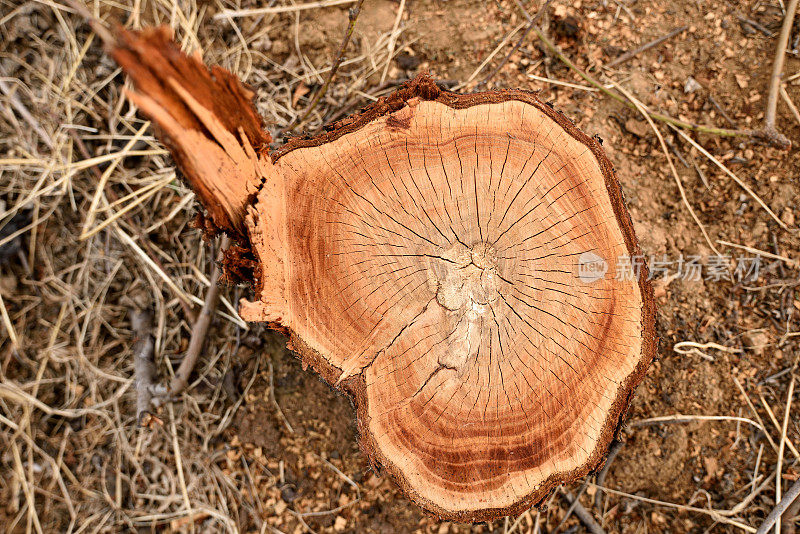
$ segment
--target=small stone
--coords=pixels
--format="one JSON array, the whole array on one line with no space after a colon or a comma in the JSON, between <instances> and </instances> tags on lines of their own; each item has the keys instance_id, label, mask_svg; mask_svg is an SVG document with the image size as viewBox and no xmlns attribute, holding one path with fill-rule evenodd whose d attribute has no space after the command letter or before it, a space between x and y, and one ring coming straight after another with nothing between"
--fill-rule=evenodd
<instances>
[{"instance_id":1,"label":"small stone","mask_svg":"<svg viewBox=\"0 0 800 534\"><path fill-rule=\"evenodd\" d=\"M293 503L297 498L297 493L295 489L290 486L285 486L281 491L281 499L287 503Z\"/></svg>"},{"instance_id":2,"label":"small stone","mask_svg":"<svg viewBox=\"0 0 800 534\"><path fill-rule=\"evenodd\" d=\"M409 54L404 52L397 56L396 61L397 65L400 69L408 71L416 69L420 64L420 60L417 56L413 56Z\"/></svg>"},{"instance_id":3,"label":"small stone","mask_svg":"<svg viewBox=\"0 0 800 534\"><path fill-rule=\"evenodd\" d=\"M735 74L735 78L738 86L743 89L748 87L748 80L746 76L742 74Z\"/></svg>"},{"instance_id":4,"label":"small stone","mask_svg":"<svg viewBox=\"0 0 800 534\"><path fill-rule=\"evenodd\" d=\"M743 335L743 340L747 346L746 348L753 351L755 354L759 355L763 354L764 350L769 342L769 337L763 330L754 330Z\"/></svg>"},{"instance_id":5,"label":"small stone","mask_svg":"<svg viewBox=\"0 0 800 534\"><path fill-rule=\"evenodd\" d=\"M343 517L341 516L337 516L334 523L334 527L333 527L336 532L341 532L345 530L347 524L347 520Z\"/></svg>"},{"instance_id":6,"label":"small stone","mask_svg":"<svg viewBox=\"0 0 800 534\"><path fill-rule=\"evenodd\" d=\"M654 524L658 525L662 525L666 523L666 518L662 515L659 513L655 511L651 513L651 522Z\"/></svg>"},{"instance_id":7,"label":"small stone","mask_svg":"<svg viewBox=\"0 0 800 534\"><path fill-rule=\"evenodd\" d=\"M641 138L646 137L648 133L648 128L645 122L632 119L628 119L625 123L625 129L629 132Z\"/></svg>"},{"instance_id":8,"label":"small stone","mask_svg":"<svg viewBox=\"0 0 800 534\"><path fill-rule=\"evenodd\" d=\"M702 88L702 86L691 76L689 76L686 81L684 87L684 94L690 94Z\"/></svg>"},{"instance_id":9,"label":"small stone","mask_svg":"<svg viewBox=\"0 0 800 534\"><path fill-rule=\"evenodd\" d=\"M781 220L788 226L794 226L795 222L795 217L791 208L785 207L781 215Z\"/></svg>"}]
</instances>

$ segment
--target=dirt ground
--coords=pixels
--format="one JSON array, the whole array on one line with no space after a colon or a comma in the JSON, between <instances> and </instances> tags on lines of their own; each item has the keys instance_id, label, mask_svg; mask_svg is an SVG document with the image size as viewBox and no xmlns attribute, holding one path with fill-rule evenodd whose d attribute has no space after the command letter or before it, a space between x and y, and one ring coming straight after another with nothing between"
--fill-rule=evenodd
<instances>
[{"instance_id":1,"label":"dirt ground","mask_svg":"<svg viewBox=\"0 0 800 534\"><path fill-rule=\"evenodd\" d=\"M788 151L749 138L690 133L734 178L664 123L658 122L686 195L685 202L656 135L640 113L594 89L561 62L531 33L483 87L534 89L588 133L600 136L619 177L646 258L673 262L657 281L659 353L631 407L621 446L600 487L582 482L557 490L544 509L501 521L472 525L442 523L405 499L393 482L371 467L358 447L353 407L288 352L280 335L240 321L231 306L250 289L227 286L189 391L160 411L149 429L136 425L130 307L153 307L158 373L168 377L187 347L192 327L185 310L203 302L218 243L207 243L191 224L196 207L187 188L175 178L171 160L121 91L125 81L81 17L57 1L0 0L0 297L0 524L9 532L549 532L583 532L587 527L569 510L569 495L581 494L580 502L606 532L753 532L776 503L777 480L784 492L800 475L800 413L794 391L800 339L800 237L800 118L786 100L800 106L800 16L790 36L776 126L794 143ZM653 110L690 122L734 129L759 129L763 123L770 74L786 1L554 0L545 10L540 27L579 68L606 83L617 83ZM419 72L428 71L450 88L474 91L522 37L528 18L541 8L535 1L408 0L400 1L366 0L338 77L304 126L309 132L364 105ZM170 23L184 47L239 74L256 92L256 102L279 146L324 80L348 23L348 5L231 18L222 10L294 5L283 1L93 0L87 4L102 19L134 26ZM757 280L688 280L676 275L678 259L699 256L704 268L718 255L732 272L739 256L754 257L753 249L763 252ZM685 31L611 68L602 68L622 54L684 25Z\"/></svg>"}]
</instances>

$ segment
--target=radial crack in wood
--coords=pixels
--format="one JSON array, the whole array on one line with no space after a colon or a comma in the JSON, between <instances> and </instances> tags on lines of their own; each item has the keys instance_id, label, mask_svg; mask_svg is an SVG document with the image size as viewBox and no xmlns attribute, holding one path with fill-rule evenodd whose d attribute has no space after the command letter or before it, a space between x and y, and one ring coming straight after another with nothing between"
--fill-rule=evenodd
<instances>
[{"instance_id":1,"label":"radial crack in wood","mask_svg":"<svg viewBox=\"0 0 800 534\"><path fill-rule=\"evenodd\" d=\"M258 266L253 272L255 299L241 301L240 314L245 320L266 322L290 335L290 347L330 383L352 395L356 404L361 446L373 463L386 469L414 501L443 518L458 520L483 520L520 512L545 498L556 485L574 480L600 467L633 395L655 353L654 303L645 265L636 276L626 276L623 261L640 253L614 172L598 141L583 134L570 121L527 91L502 91L461 95L440 90L427 76L421 76L356 115L335 124L321 137L293 139L272 154L257 195L244 202L243 231ZM173 103L193 112L186 128L198 128L199 111L174 80L179 101L160 104L174 118ZM188 180L216 181L218 173L199 177L187 172ZM226 154L233 152L212 129L207 129ZM252 175L244 173L232 187L247 187ZM152 97L146 82L134 79L141 94ZM237 130L215 114L206 121L226 124L225 132ZM254 144L247 130L235 140Z\"/></svg>"}]
</instances>

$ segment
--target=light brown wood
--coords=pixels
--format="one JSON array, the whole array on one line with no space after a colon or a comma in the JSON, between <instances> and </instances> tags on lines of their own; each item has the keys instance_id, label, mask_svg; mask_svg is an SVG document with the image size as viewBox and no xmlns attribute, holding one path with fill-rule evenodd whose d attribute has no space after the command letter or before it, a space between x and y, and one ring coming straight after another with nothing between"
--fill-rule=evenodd
<instances>
[{"instance_id":1,"label":"light brown wood","mask_svg":"<svg viewBox=\"0 0 800 534\"><path fill-rule=\"evenodd\" d=\"M574 480L599 467L655 351L653 298L645 269L639 279L616 279L618 258L638 254L637 242L613 171L599 144L528 92L512 91L459 95L439 90L428 77L422 77L316 138L293 140L266 159L265 152L249 156L240 184L249 194L229 204L228 219L241 222L242 247L256 258L254 299L241 301L240 315L247 321L266 322L288 333L293 350L334 386L350 393L356 402L361 445L375 464L386 469L415 502L444 518L479 521L518 512L542 500L557 484ZM176 85L169 84L204 125L215 122ZM149 107L142 110L161 124L165 112ZM174 126L164 126L173 138L186 135ZM237 150L219 142L227 156ZM216 182L213 171L201 180Z\"/></svg>"}]
</instances>

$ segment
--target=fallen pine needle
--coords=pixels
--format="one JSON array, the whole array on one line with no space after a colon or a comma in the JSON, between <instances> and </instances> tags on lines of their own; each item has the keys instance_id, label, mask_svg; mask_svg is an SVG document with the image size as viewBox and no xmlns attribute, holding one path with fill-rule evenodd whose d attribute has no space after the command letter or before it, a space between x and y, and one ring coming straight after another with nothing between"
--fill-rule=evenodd
<instances>
[{"instance_id":1,"label":"fallen pine needle","mask_svg":"<svg viewBox=\"0 0 800 534\"><path fill-rule=\"evenodd\" d=\"M96 186L95 194L91 201L79 240L87 239L88 235L89 229L94 221L95 213L103 195L105 186L109 178L117 166L144 134L151 123L145 122L132 138L128 141L120 153L120 157L113 160L106 170L102 173Z\"/></svg>"},{"instance_id":2,"label":"fallen pine needle","mask_svg":"<svg viewBox=\"0 0 800 534\"><path fill-rule=\"evenodd\" d=\"M793 373L788 390L783 425L781 432L781 438L779 444L778 459L775 480L775 501L780 502L782 494L781 485L784 449L787 441L787 430L795 384L795 376ZM775 534L780 534L780 523L776 523Z\"/></svg>"},{"instance_id":3,"label":"fallen pine needle","mask_svg":"<svg viewBox=\"0 0 800 534\"><path fill-rule=\"evenodd\" d=\"M734 243L722 240L717 240L718 244L743 250L753 254L765 257L782 261L790 267L796 267L800 262L784 256L761 250L748 246Z\"/></svg>"},{"instance_id":4,"label":"fallen pine needle","mask_svg":"<svg viewBox=\"0 0 800 534\"><path fill-rule=\"evenodd\" d=\"M467 85L480 73L499 51L503 49L518 32L526 26L525 22L518 25L510 32L506 36L498 45L471 74L466 81L458 85L453 89L457 91L464 88Z\"/></svg>"},{"instance_id":5,"label":"fallen pine needle","mask_svg":"<svg viewBox=\"0 0 800 534\"><path fill-rule=\"evenodd\" d=\"M235 10L226 9L215 15L212 19L218 20L230 17L231 18L282 13L287 13L305 10L329 7L355 3L358 0L322 0L320 1L281 6Z\"/></svg>"},{"instance_id":6,"label":"fallen pine needle","mask_svg":"<svg viewBox=\"0 0 800 534\"><path fill-rule=\"evenodd\" d=\"M800 124L800 112L794 103L789 96L784 86L782 84L780 87L780 94L782 98L788 107L799 124Z\"/></svg>"},{"instance_id":7,"label":"fallen pine needle","mask_svg":"<svg viewBox=\"0 0 800 534\"><path fill-rule=\"evenodd\" d=\"M716 521L730 525L750 533L757 533L756 529L741 522L729 518L729 516L737 515L738 511L732 510L728 510L722 511L678 504L640 496L596 485L590 482L588 487L592 487L596 490L623 497L636 500L647 503L676 509L684 511L704 514L709 516Z\"/></svg>"}]
</instances>

